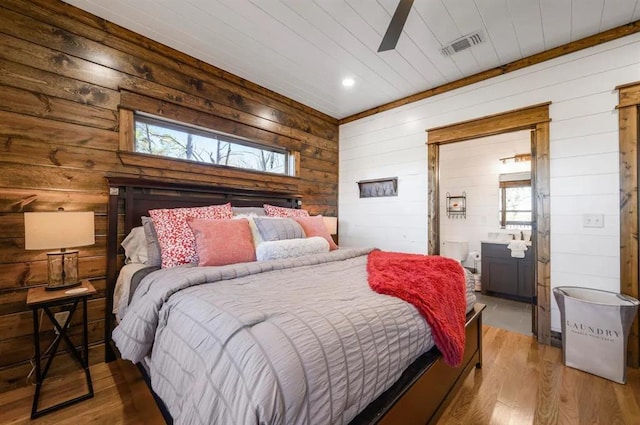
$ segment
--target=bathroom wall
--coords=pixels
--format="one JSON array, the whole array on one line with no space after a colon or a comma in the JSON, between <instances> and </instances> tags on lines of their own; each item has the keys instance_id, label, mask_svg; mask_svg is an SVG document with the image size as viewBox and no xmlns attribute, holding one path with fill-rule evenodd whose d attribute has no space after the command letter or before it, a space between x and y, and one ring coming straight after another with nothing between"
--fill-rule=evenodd
<instances>
[{"instance_id":1,"label":"bathroom wall","mask_svg":"<svg viewBox=\"0 0 640 425\"><path fill-rule=\"evenodd\" d=\"M489 232L507 233L512 231L499 229L499 174L530 171L530 161L516 162L510 160L503 162L498 159L530 152L530 131L526 130L448 144L440 146L440 172L439 176L440 210L440 241L467 241L469 245L469 252L480 251L481 241L486 240ZM446 194L450 193L453 197L460 195L466 192L466 218L447 216L446 205ZM462 263L466 266L480 268L480 261L474 262L470 257Z\"/></svg>"}]
</instances>

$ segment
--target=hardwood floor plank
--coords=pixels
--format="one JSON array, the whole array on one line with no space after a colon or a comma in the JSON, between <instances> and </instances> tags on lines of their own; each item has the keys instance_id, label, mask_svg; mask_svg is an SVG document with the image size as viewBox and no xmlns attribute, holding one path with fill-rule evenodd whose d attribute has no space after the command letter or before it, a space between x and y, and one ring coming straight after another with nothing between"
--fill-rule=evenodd
<instances>
[{"instance_id":1,"label":"hardwood floor plank","mask_svg":"<svg viewBox=\"0 0 640 425\"><path fill-rule=\"evenodd\" d=\"M523 423L532 423L535 416L536 404L535 404L538 388L536 377L537 377L537 365L536 360L538 357L538 346L537 341L530 337L525 337L524 335L519 338L522 343L519 349L524 351L521 372L518 376L520 385L517 389L517 394L514 400L513 411L509 423L515 425ZM536 382L536 386L531 384Z\"/></svg>"},{"instance_id":2,"label":"hardwood floor plank","mask_svg":"<svg viewBox=\"0 0 640 425\"><path fill-rule=\"evenodd\" d=\"M637 380L630 379L630 381L627 385L631 387L633 391L625 391L626 386L614 385L613 387L618 405L620 406L625 423L632 423L633 420L637 421L640 416L640 406L636 397L634 397L634 393L640 397L640 388L632 388L634 387L633 383L640 383L640 380L636 379Z\"/></svg>"},{"instance_id":3,"label":"hardwood floor plank","mask_svg":"<svg viewBox=\"0 0 640 425\"><path fill-rule=\"evenodd\" d=\"M468 413L472 411L471 406L474 400L474 398L482 384L482 370L475 369L464 382L457 399L448 409L446 425L464 425L470 423L467 419Z\"/></svg>"},{"instance_id":4,"label":"hardwood floor plank","mask_svg":"<svg viewBox=\"0 0 640 425\"><path fill-rule=\"evenodd\" d=\"M578 423L579 419L579 411L578 407L580 402L579 393L580 395L580 387L586 378L584 373L575 369L570 368L566 368L563 375L562 386L560 393L560 403L559 407L560 417L560 422L565 424Z\"/></svg>"},{"instance_id":5,"label":"hardwood floor plank","mask_svg":"<svg viewBox=\"0 0 640 425\"><path fill-rule=\"evenodd\" d=\"M504 424L509 422L511 416L512 410L509 406L499 401L497 401L490 419L489 422L484 423L499 424Z\"/></svg>"},{"instance_id":6,"label":"hardwood floor plank","mask_svg":"<svg viewBox=\"0 0 640 425\"><path fill-rule=\"evenodd\" d=\"M534 423L547 425L558 424L559 420L559 405L560 389L562 374L562 370L559 368L561 360L560 350L554 357L554 350L547 350L545 346L541 351L538 369L538 378L539 386L536 403L536 406L545 406L544 409L536 409L536 413Z\"/></svg>"},{"instance_id":7,"label":"hardwood floor plank","mask_svg":"<svg viewBox=\"0 0 640 425\"><path fill-rule=\"evenodd\" d=\"M467 423L479 424L482 423L492 423L492 418L494 414L494 410L498 407L497 416L501 416L504 412L503 406L498 406L498 396L504 382L503 376L507 371L507 364L513 352L513 339L506 337L509 335L504 332L498 332L490 347L487 347L483 354L483 360L491 359L493 351L495 357L486 367L483 365L482 373L483 377L483 382L476 394L474 401L472 402L470 414L467 418Z\"/></svg>"},{"instance_id":8,"label":"hardwood floor plank","mask_svg":"<svg viewBox=\"0 0 640 425\"><path fill-rule=\"evenodd\" d=\"M612 425L624 425L624 421L622 412L618 405L613 387L619 385L613 382L602 379L597 379L595 385L588 390L594 394L598 394L594 404L596 405L597 423L608 423ZM640 422L640 416L636 417L636 422Z\"/></svg>"},{"instance_id":9,"label":"hardwood floor plank","mask_svg":"<svg viewBox=\"0 0 640 425\"><path fill-rule=\"evenodd\" d=\"M578 398L578 409L579 423L590 424L598 424L597 397L601 396L601 394L596 395L596 391L602 390L597 381L595 382L589 382L585 379L583 379L579 388L580 392L580 396Z\"/></svg>"},{"instance_id":10,"label":"hardwood floor plank","mask_svg":"<svg viewBox=\"0 0 640 425\"><path fill-rule=\"evenodd\" d=\"M523 380L523 374L516 374L510 379L502 383L497 398L499 404L505 407L509 414L503 414L504 418L498 423L509 423L511 414L516 407L517 403L517 399L520 389L529 384ZM510 355L506 360L504 367L505 372L512 370L523 370L527 356L526 338L513 338L509 348Z\"/></svg>"}]
</instances>

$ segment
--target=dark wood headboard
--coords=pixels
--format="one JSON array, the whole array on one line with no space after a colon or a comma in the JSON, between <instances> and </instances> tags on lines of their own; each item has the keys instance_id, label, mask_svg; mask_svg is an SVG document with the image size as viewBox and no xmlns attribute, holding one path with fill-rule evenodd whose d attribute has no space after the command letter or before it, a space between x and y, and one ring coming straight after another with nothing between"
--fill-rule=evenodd
<instances>
[{"instance_id":1,"label":"dark wood headboard","mask_svg":"<svg viewBox=\"0 0 640 425\"><path fill-rule=\"evenodd\" d=\"M105 361L115 360L115 353L111 340L114 317L111 312L113 308L113 295L118 272L118 257L122 252L119 242L133 227L141 226L141 216L148 216L149 209L207 206L231 202L234 207L262 207L264 203L285 207L300 208L302 197L296 194L258 190L240 189L171 181L116 177L107 177L109 190L108 213L106 293L105 322Z\"/></svg>"}]
</instances>

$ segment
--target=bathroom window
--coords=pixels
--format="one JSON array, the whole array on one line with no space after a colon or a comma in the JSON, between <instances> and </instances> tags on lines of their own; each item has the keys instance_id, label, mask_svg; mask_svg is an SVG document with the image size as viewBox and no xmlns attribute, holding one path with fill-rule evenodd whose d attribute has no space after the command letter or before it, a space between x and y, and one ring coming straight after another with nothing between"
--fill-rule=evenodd
<instances>
[{"instance_id":1,"label":"bathroom window","mask_svg":"<svg viewBox=\"0 0 640 425\"><path fill-rule=\"evenodd\" d=\"M502 176L499 184L500 192L500 197L499 217L501 229L531 229L532 220L532 195L531 180L509 180L503 181Z\"/></svg>"}]
</instances>

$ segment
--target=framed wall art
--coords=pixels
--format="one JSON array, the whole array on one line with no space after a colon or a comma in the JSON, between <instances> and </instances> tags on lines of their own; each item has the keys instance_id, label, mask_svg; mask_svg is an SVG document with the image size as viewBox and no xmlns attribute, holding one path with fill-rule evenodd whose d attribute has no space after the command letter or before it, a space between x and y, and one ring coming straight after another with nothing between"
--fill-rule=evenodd
<instances>
[{"instance_id":1,"label":"framed wall art","mask_svg":"<svg viewBox=\"0 0 640 425\"><path fill-rule=\"evenodd\" d=\"M398 192L398 188L397 177L393 177L391 178L386 178L367 180L358 181L360 199L361 198L380 197L397 196Z\"/></svg>"}]
</instances>

